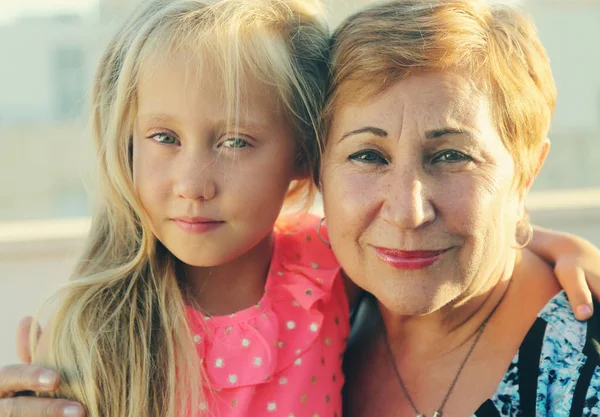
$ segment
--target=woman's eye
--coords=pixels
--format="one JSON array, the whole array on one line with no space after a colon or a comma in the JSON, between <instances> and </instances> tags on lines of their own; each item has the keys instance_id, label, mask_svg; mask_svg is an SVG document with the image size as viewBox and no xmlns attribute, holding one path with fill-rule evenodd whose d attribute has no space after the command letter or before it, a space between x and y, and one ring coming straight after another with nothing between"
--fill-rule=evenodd
<instances>
[{"instance_id":1,"label":"woman's eye","mask_svg":"<svg viewBox=\"0 0 600 417\"><path fill-rule=\"evenodd\" d=\"M154 140L159 143L164 144L179 144L179 140L173 136L169 134L165 133L158 133L153 135L149 136L149 138Z\"/></svg>"},{"instance_id":2,"label":"woman's eye","mask_svg":"<svg viewBox=\"0 0 600 417\"><path fill-rule=\"evenodd\" d=\"M378 152L370 150L364 150L366 151L361 151L350 155L348 159L354 161L363 163L374 164L387 164L387 160Z\"/></svg>"},{"instance_id":3,"label":"woman's eye","mask_svg":"<svg viewBox=\"0 0 600 417\"><path fill-rule=\"evenodd\" d=\"M247 147L249 145L248 141L247 141L242 138L237 137L233 137L225 140L222 142L221 146L234 149L239 149Z\"/></svg>"},{"instance_id":4,"label":"woman's eye","mask_svg":"<svg viewBox=\"0 0 600 417\"><path fill-rule=\"evenodd\" d=\"M456 163L460 162L471 161L472 158L460 152L453 150L447 150L439 153L435 155L432 161L434 163L439 162Z\"/></svg>"}]
</instances>

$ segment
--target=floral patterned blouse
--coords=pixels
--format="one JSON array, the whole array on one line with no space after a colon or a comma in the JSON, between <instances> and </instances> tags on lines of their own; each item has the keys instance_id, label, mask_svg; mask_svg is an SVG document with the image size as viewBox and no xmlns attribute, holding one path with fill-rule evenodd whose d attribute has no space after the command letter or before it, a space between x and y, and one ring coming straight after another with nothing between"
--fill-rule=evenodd
<instances>
[{"instance_id":1,"label":"floral patterned blouse","mask_svg":"<svg viewBox=\"0 0 600 417\"><path fill-rule=\"evenodd\" d=\"M575 319L565 293L561 292L548 302L527 334L495 394L478 409L474 416L479 417L509 416L514 417L554 416L559 417L600 416L600 305L595 305L595 314L588 322L580 322Z\"/></svg>"}]
</instances>

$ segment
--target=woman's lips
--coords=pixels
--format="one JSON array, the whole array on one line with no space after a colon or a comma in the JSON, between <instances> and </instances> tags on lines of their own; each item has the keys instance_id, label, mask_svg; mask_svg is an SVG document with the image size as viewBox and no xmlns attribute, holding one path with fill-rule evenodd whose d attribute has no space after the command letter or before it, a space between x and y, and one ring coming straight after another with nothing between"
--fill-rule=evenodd
<instances>
[{"instance_id":1,"label":"woman's lips","mask_svg":"<svg viewBox=\"0 0 600 417\"><path fill-rule=\"evenodd\" d=\"M174 218L173 220L178 227L184 231L190 233L203 233L211 231L221 226L225 222L211 219L199 218L189 218Z\"/></svg>"},{"instance_id":2,"label":"woman's lips","mask_svg":"<svg viewBox=\"0 0 600 417\"><path fill-rule=\"evenodd\" d=\"M398 269L413 270L426 268L439 260L448 249L440 250L407 251L402 250L374 247L378 257L383 261L393 267Z\"/></svg>"}]
</instances>

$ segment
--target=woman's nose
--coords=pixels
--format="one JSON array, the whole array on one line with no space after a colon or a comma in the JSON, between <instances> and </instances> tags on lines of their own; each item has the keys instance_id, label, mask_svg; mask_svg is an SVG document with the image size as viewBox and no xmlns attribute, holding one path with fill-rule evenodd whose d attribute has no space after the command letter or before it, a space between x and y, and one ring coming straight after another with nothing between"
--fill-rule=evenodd
<instances>
[{"instance_id":1,"label":"woman's nose","mask_svg":"<svg viewBox=\"0 0 600 417\"><path fill-rule=\"evenodd\" d=\"M385 198L382 210L382 216L388 222L401 229L408 230L416 229L423 225L433 221L435 217L435 210L428 196L427 187L416 172L405 169L401 169L397 171L388 173L390 177L384 190Z\"/></svg>"}]
</instances>

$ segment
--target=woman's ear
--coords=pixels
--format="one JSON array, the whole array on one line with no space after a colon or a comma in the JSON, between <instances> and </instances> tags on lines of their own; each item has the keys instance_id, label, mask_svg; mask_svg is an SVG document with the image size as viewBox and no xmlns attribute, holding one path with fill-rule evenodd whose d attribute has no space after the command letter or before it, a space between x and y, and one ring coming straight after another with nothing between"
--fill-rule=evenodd
<instances>
[{"instance_id":1,"label":"woman's ear","mask_svg":"<svg viewBox=\"0 0 600 417\"><path fill-rule=\"evenodd\" d=\"M550 145L551 145L550 141L547 137L543 143L538 153L537 160L531 173L529 178L527 180L525 188L525 195L529 192L532 186L535 179L539 173L548 155L550 149Z\"/></svg>"},{"instance_id":2,"label":"woman's ear","mask_svg":"<svg viewBox=\"0 0 600 417\"><path fill-rule=\"evenodd\" d=\"M550 146L550 141L547 137L541 146L539 151L535 162L529 176L526 180L525 185L518 192L518 214L522 220L527 217L527 212L525 206L525 199L542 167L549 152Z\"/></svg>"}]
</instances>

